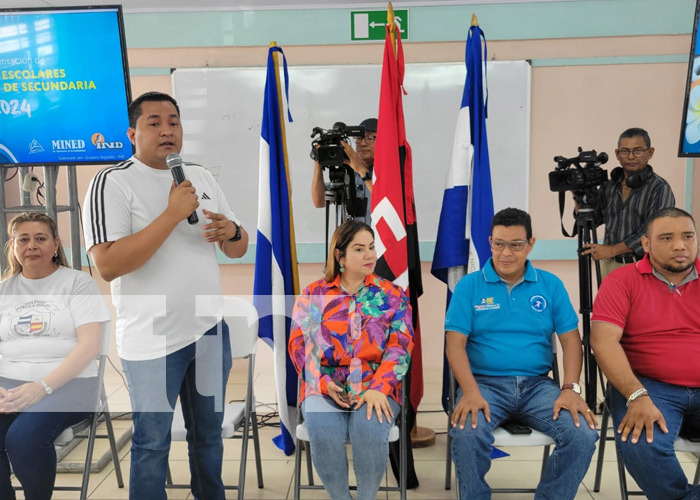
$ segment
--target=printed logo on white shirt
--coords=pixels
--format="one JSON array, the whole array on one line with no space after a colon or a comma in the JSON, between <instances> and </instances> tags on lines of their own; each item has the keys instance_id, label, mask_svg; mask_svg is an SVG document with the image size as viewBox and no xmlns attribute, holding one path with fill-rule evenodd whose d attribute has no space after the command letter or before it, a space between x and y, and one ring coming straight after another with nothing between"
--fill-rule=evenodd
<instances>
[{"instance_id":1,"label":"printed logo on white shirt","mask_svg":"<svg viewBox=\"0 0 700 500\"><path fill-rule=\"evenodd\" d=\"M21 305L17 305L10 314L10 333L8 341L32 337L54 337L59 334L51 328L53 316L59 310L51 301L35 300Z\"/></svg>"}]
</instances>

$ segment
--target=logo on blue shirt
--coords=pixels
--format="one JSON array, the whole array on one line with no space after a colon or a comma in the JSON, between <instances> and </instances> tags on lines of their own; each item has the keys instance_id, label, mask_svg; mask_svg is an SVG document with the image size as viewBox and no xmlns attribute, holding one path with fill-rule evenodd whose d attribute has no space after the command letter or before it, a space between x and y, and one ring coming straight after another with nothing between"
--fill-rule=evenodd
<instances>
[{"instance_id":1,"label":"logo on blue shirt","mask_svg":"<svg viewBox=\"0 0 700 500\"><path fill-rule=\"evenodd\" d=\"M493 310L500 309L500 304L496 303L495 302L493 297L486 297L481 299L480 304L477 304L474 306L476 311Z\"/></svg>"},{"instance_id":2,"label":"logo on blue shirt","mask_svg":"<svg viewBox=\"0 0 700 500\"><path fill-rule=\"evenodd\" d=\"M543 296L539 295L533 295L530 299L530 305L533 310L538 313L542 312L547 309L547 304L546 300Z\"/></svg>"}]
</instances>

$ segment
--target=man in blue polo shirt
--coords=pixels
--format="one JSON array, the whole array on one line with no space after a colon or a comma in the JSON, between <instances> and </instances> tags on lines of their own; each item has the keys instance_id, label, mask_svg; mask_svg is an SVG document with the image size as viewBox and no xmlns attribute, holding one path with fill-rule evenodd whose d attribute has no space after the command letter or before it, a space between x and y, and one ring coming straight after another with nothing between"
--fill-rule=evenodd
<instances>
[{"instance_id":1,"label":"man in blue polo shirt","mask_svg":"<svg viewBox=\"0 0 700 500\"><path fill-rule=\"evenodd\" d=\"M446 317L446 351L450 366L459 385L457 403L452 416L452 454L456 467L461 497L471 500L491 499L491 491L484 478L489 469L494 429L509 418L551 436L556 444L536 492L535 499L565 500L574 498L589 465L598 437L593 416L580 395L579 381L583 356L577 316L561 281L551 273L534 268L527 258L534 245L530 216L522 210L507 208L497 213L492 220L490 241L492 256L481 271L466 275L456 287ZM561 388L548 376L553 360L552 333L558 334L563 354L563 384ZM583 426L579 414L585 419Z\"/></svg>"}]
</instances>

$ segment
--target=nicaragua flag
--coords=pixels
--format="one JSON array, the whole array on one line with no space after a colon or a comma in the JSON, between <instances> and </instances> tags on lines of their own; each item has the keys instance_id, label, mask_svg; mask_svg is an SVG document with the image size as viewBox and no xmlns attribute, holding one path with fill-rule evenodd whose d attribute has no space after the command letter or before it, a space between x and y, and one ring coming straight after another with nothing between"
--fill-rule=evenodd
<instances>
[{"instance_id":1,"label":"nicaragua flag","mask_svg":"<svg viewBox=\"0 0 700 500\"><path fill-rule=\"evenodd\" d=\"M375 234L375 244L377 251L376 274L400 286L408 293L411 300L414 335L414 348L412 354L410 370L410 400L412 408L416 411L423 395L423 381L421 335L418 308L418 297L423 293L416 218L411 147L407 140L402 100L405 65L400 32L388 17L381 78L377 135L374 158L374 180L372 194L371 218ZM395 34L396 48L392 44L392 33ZM388 15L393 19L393 9Z\"/></svg>"},{"instance_id":2,"label":"nicaragua flag","mask_svg":"<svg viewBox=\"0 0 700 500\"><path fill-rule=\"evenodd\" d=\"M494 213L488 147L486 131L486 102L484 87L486 45L483 32L473 18L466 44L466 62L467 72L461 105L458 115L452 154L441 211L431 273L448 285L447 307L455 286L465 274L479 270L491 255L489 243L490 226ZM443 407L447 410L447 399L449 384L448 362L444 358L443 395ZM485 42L482 49L482 37Z\"/></svg>"},{"instance_id":3,"label":"nicaragua flag","mask_svg":"<svg viewBox=\"0 0 700 500\"><path fill-rule=\"evenodd\" d=\"M288 100L288 89L289 83L286 59L281 48L273 45L269 48L261 130L257 242L254 287L254 301L259 317L259 337L274 349L274 364L278 406L281 424L281 434L272 441L289 456L294 452L295 413L297 392L297 379L296 372L287 353L292 311L295 297L299 292L298 276L288 163L277 53L281 53L284 61L285 91ZM289 122L293 121L288 110Z\"/></svg>"},{"instance_id":4,"label":"nicaragua flag","mask_svg":"<svg viewBox=\"0 0 700 500\"><path fill-rule=\"evenodd\" d=\"M452 280L454 286L464 274L480 269L490 256L489 237L491 220L494 214L486 126L486 103L484 97L484 81L482 69L483 62L481 40L484 35L478 25L471 27L466 46L466 58L467 72L461 105L458 115L451 162L444 194L431 273L449 285Z\"/></svg>"}]
</instances>

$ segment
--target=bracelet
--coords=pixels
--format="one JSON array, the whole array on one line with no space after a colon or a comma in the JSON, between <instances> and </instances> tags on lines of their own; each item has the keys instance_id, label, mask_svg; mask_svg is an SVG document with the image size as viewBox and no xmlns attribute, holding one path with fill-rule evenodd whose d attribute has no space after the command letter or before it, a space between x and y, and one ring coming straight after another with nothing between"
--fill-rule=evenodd
<instances>
[{"instance_id":1,"label":"bracelet","mask_svg":"<svg viewBox=\"0 0 700 500\"><path fill-rule=\"evenodd\" d=\"M644 396L648 396L648 391L644 388L640 388L632 393L627 400L626 405L626 407L629 407L630 403L634 401L638 398Z\"/></svg>"}]
</instances>

